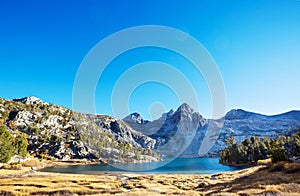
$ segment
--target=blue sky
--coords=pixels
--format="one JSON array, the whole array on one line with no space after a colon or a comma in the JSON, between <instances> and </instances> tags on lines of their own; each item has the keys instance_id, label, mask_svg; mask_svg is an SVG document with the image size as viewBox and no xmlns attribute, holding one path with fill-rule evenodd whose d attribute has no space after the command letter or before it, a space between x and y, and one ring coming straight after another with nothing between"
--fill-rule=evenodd
<instances>
[{"instance_id":1,"label":"blue sky","mask_svg":"<svg viewBox=\"0 0 300 196\"><path fill-rule=\"evenodd\" d=\"M191 35L204 45L216 62L222 75L226 91L226 111L235 108L240 108L266 114L272 114L284 112L294 109L300 109L300 84L299 80L300 64L300 1L292 0L244 1L233 0L225 1L207 0L183 1L135 1L131 0L127 1L102 0L98 1L31 1L1 0L0 5L0 64L1 68L0 87L0 96L6 99L33 95L50 102L72 108L72 92L77 70L86 54L100 41L111 34L126 28L141 25L163 25L179 29ZM209 117L211 113L211 99L208 88L202 76L194 72L190 65L175 54L157 49L146 48L127 52L115 59L107 68L101 77L97 87L95 104L98 113L112 114L110 103L112 89L118 78L124 71L137 63L153 60L169 63L184 73L190 80L197 93L199 99L200 111L205 117ZM148 83L137 88L129 99L129 104L126 99L123 104L128 104L130 112L140 112L145 118L150 118L149 109L161 111L162 106L151 108L152 104L158 102L164 105L165 110L176 109L180 103L175 93L165 86L157 83Z\"/></svg>"}]
</instances>

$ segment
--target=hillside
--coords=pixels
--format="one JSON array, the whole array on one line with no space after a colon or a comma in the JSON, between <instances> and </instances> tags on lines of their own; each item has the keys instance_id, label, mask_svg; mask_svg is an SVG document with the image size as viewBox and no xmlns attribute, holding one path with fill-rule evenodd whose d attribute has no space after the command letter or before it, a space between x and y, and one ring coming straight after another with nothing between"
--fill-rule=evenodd
<instances>
[{"instance_id":1,"label":"hillside","mask_svg":"<svg viewBox=\"0 0 300 196\"><path fill-rule=\"evenodd\" d=\"M28 142L28 153L36 157L53 159L66 161L75 159L86 160L100 160L104 162L116 163L131 162L142 162L155 161L159 160L158 155L149 149L154 141L138 133L121 120L118 120L112 117L103 115L86 115L77 113L61 106L47 103L35 97L25 97L27 98L15 99L13 101L0 99L0 125L4 125L14 139L17 135L24 134ZM140 145L136 140L142 141L142 144L149 140L149 146L145 145ZM94 121L96 116L99 121ZM126 137L131 134L133 137Z\"/></svg>"}]
</instances>

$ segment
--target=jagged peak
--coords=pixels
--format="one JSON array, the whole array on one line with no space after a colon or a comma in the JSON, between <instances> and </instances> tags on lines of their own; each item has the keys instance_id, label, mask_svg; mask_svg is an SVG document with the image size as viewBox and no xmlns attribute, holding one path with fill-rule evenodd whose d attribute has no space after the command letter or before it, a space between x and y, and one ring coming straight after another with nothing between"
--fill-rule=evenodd
<instances>
[{"instance_id":1,"label":"jagged peak","mask_svg":"<svg viewBox=\"0 0 300 196\"><path fill-rule=\"evenodd\" d=\"M192 113L195 111L190 107L192 106L190 106L186 103L182 103L184 104L181 104L178 108L176 112L185 112Z\"/></svg>"},{"instance_id":2,"label":"jagged peak","mask_svg":"<svg viewBox=\"0 0 300 196\"><path fill-rule=\"evenodd\" d=\"M149 121L143 119L143 118L139 113L135 112L133 113L132 113L124 118L123 120L127 121L130 120L135 122L139 124L144 124Z\"/></svg>"},{"instance_id":3,"label":"jagged peak","mask_svg":"<svg viewBox=\"0 0 300 196\"><path fill-rule=\"evenodd\" d=\"M141 117L141 116L139 113L135 112L133 113L129 115L132 115L130 116Z\"/></svg>"}]
</instances>

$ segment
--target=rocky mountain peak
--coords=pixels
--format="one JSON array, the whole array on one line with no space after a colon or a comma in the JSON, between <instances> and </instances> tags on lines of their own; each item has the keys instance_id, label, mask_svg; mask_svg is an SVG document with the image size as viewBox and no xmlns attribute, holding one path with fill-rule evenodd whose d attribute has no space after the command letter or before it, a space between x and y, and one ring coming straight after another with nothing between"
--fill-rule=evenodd
<instances>
[{"instance_id":1,"label":"rocky mountain peak","mask_svg":"<svg viewBox=\"0 0 300 196\"><path fill-rule=\"evenodd\" d=\"M187 103L183 103L183 104L179 106L176 112L178 111L183 112L187 112L192 113L194 111L191 107L191 105L190 107Z\"/></svg>"},{"instance_id":2,"label":"rocky mountain peak","mask_svg":"<svg viewBox=\"0 0 300 196\"><path fill-rule=\"evenodd\" d=\"M135 112L136 113L133 113L124 118L125 121L132 121L138 124L144 124L148 122L148 121L143 119L141 115L139 113Z\"/></svg>"},{"instance_id":3,"label":"rocky mountain peak","mask_svg":"<svg viewBox=\"0 0 300 196\"><path fill-rule=\"evenodd\" d=\"M38 98L34 96L28 96L30 97L19 98L13 99L13 101L18 102L20 102L24 104L36 104L45 103L45 104L47 103Z\"/></svg>"},{"instance_id":4,"label":"rocky mountain peak","mask_svg":"<svg viewBox=\"0 0 300 196\"><path fill-rule=\"evenodd\" d=\"M183 119L185 119L194 123L199 122L199 124L202 128L203 124L204 126L205 120L201 114L193 109L191 106L186 103L183 103L173 114L170 118L178 118L184 121Z\"/></svg>"}]
</instances>

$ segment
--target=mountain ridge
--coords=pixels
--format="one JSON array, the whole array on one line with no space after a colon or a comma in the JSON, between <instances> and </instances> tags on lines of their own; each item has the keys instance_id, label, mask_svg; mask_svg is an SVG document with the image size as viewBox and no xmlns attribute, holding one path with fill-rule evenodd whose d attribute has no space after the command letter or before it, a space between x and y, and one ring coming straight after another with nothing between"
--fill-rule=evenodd
<instances>
[{"instance_id":1,"label":"mountain ridge","mask_svg":"<svg viewBox=\"0 0 300 196\"><path fill-rule=\"evenodd\" d=\"M296 110L292 110L284 113L272 115L266 115L248 111L241 109L232 109L225 114L222 118L216 120L214 119L207 119L201 116L201 113L195 112L199 114L199 127L196 131L194 138L183 154L182 152L181 157L215 156L217 156L222 148L225 148L225 143L224 141L227 137L232 136L236 137L239 143L247 137L255 136L264 137L264 136L272 138L280 134L290 134L294 132L298 129L300 129L300 111ZM164 122L160 122L162 126L158 127L156 126L157 133L153 132L149 136L156 139L158 141L156 146L165 142L165 136L170 135L168 127L170 127L170 124L166 118ZM187 104L185 103L178 107L178 109L171 116L182 109L185 114L194 112L192 108ZM140 125L137 127L134 122L127 119L122 119L125 121L131 126L136 128L138 131L143 130L143 126L146 127L145 125ZM209 149L212 143L215 143L205 156L199 152L204 149L206 150L202 144L203 140ZM150 125L157 120L147 122L147 129L151 128ZM176 119L172 122L176 125ZM177 128L173 125L173 131ZM162 114L163 117L166 114ZM140 114L138 115L142 118Z\"/></svg>"},{"instance_id":2,"label":"mountain ridge","mask_svg":"<svg viewBox=\"0 0 300 196\"><path fill-rule=\"evenodd\" d=\"M165 157L188 157L211 156L218 156L221 149L225 148L225 139L230 136L235 136L238 143L250 136L266 137L275 137L280 134L290 134L300 128L300 111L296 110L292 110L284 113L272 115L266 115L248 111L241 109L235 109L228 111L221 119L206 119L186 103L181 104L176 110L171 110L161 115L161 117L152 121L146 120L137 112L130 114L121 120L107 115L93 114L80 114L66 108L52 104L47 103L38 98L30 96L31 97L19 98L9 102L1 98L0 107L0 119L9 130L19 130L27 134L29 139L32 143L29 149L33 149L32 153L45 153L49 148L53 149L51 156L58 159L69 159L73 157L83 158L108 157L114 157L110 161L115 162L119 162L118 157L120 153L125 153L117 149L122 145L131 150L126 160L134 159L135 153L147 152L151 155L153 151ZM78 150L64 149L64 145L73 145L74 149L78 148L85 156L75 155ZM47 141L51 142L41 146L40 138L36 134L40 134ZM50 140L51 133L58 136L60 143ZM85 142L83 143L75 138L83 138ZM90 138L100 138L98 142ZM148 157L148 161L156 159ZM71 138L71 143L65 138ZM75 154L69 156L68 153ZM142 149L141 151L133 149Z\"/></svg>"},{"instance_id":3,"label":"mountain ridge","mask_svg":"<svg viewBox=\"0 0 300 196\"><path fill-rule=\"evenodd\" d=\"M227 112L226 112L224 116L218 119L210 119L213 120L218 120L224 118L226 115L227 114L233 111L239 110L245 112L250 113L256 115L268 117L277 117L283 115L283 116L287 115L292 114L300 115L300 110L291 110L284 112L276 114L267 114L251 111L244 109L231 109ZM143 119L143 121L149 122L150 120L143 118L143 116L138 112L136 111L132 113L123 118L124 119L128 118L131 115L136 115L141 116L139 117ZM163 116L167 114L171 111L175 112L174 111L174 109L170 109L170 111L165 113L162 113L162 117ZM185 103L183 104L187 104L187 105L189 104ZM207 118L205 119L209 119L211 118ZM153 119L156 120L158 119Z\"/></svg>"}]
</instances>

